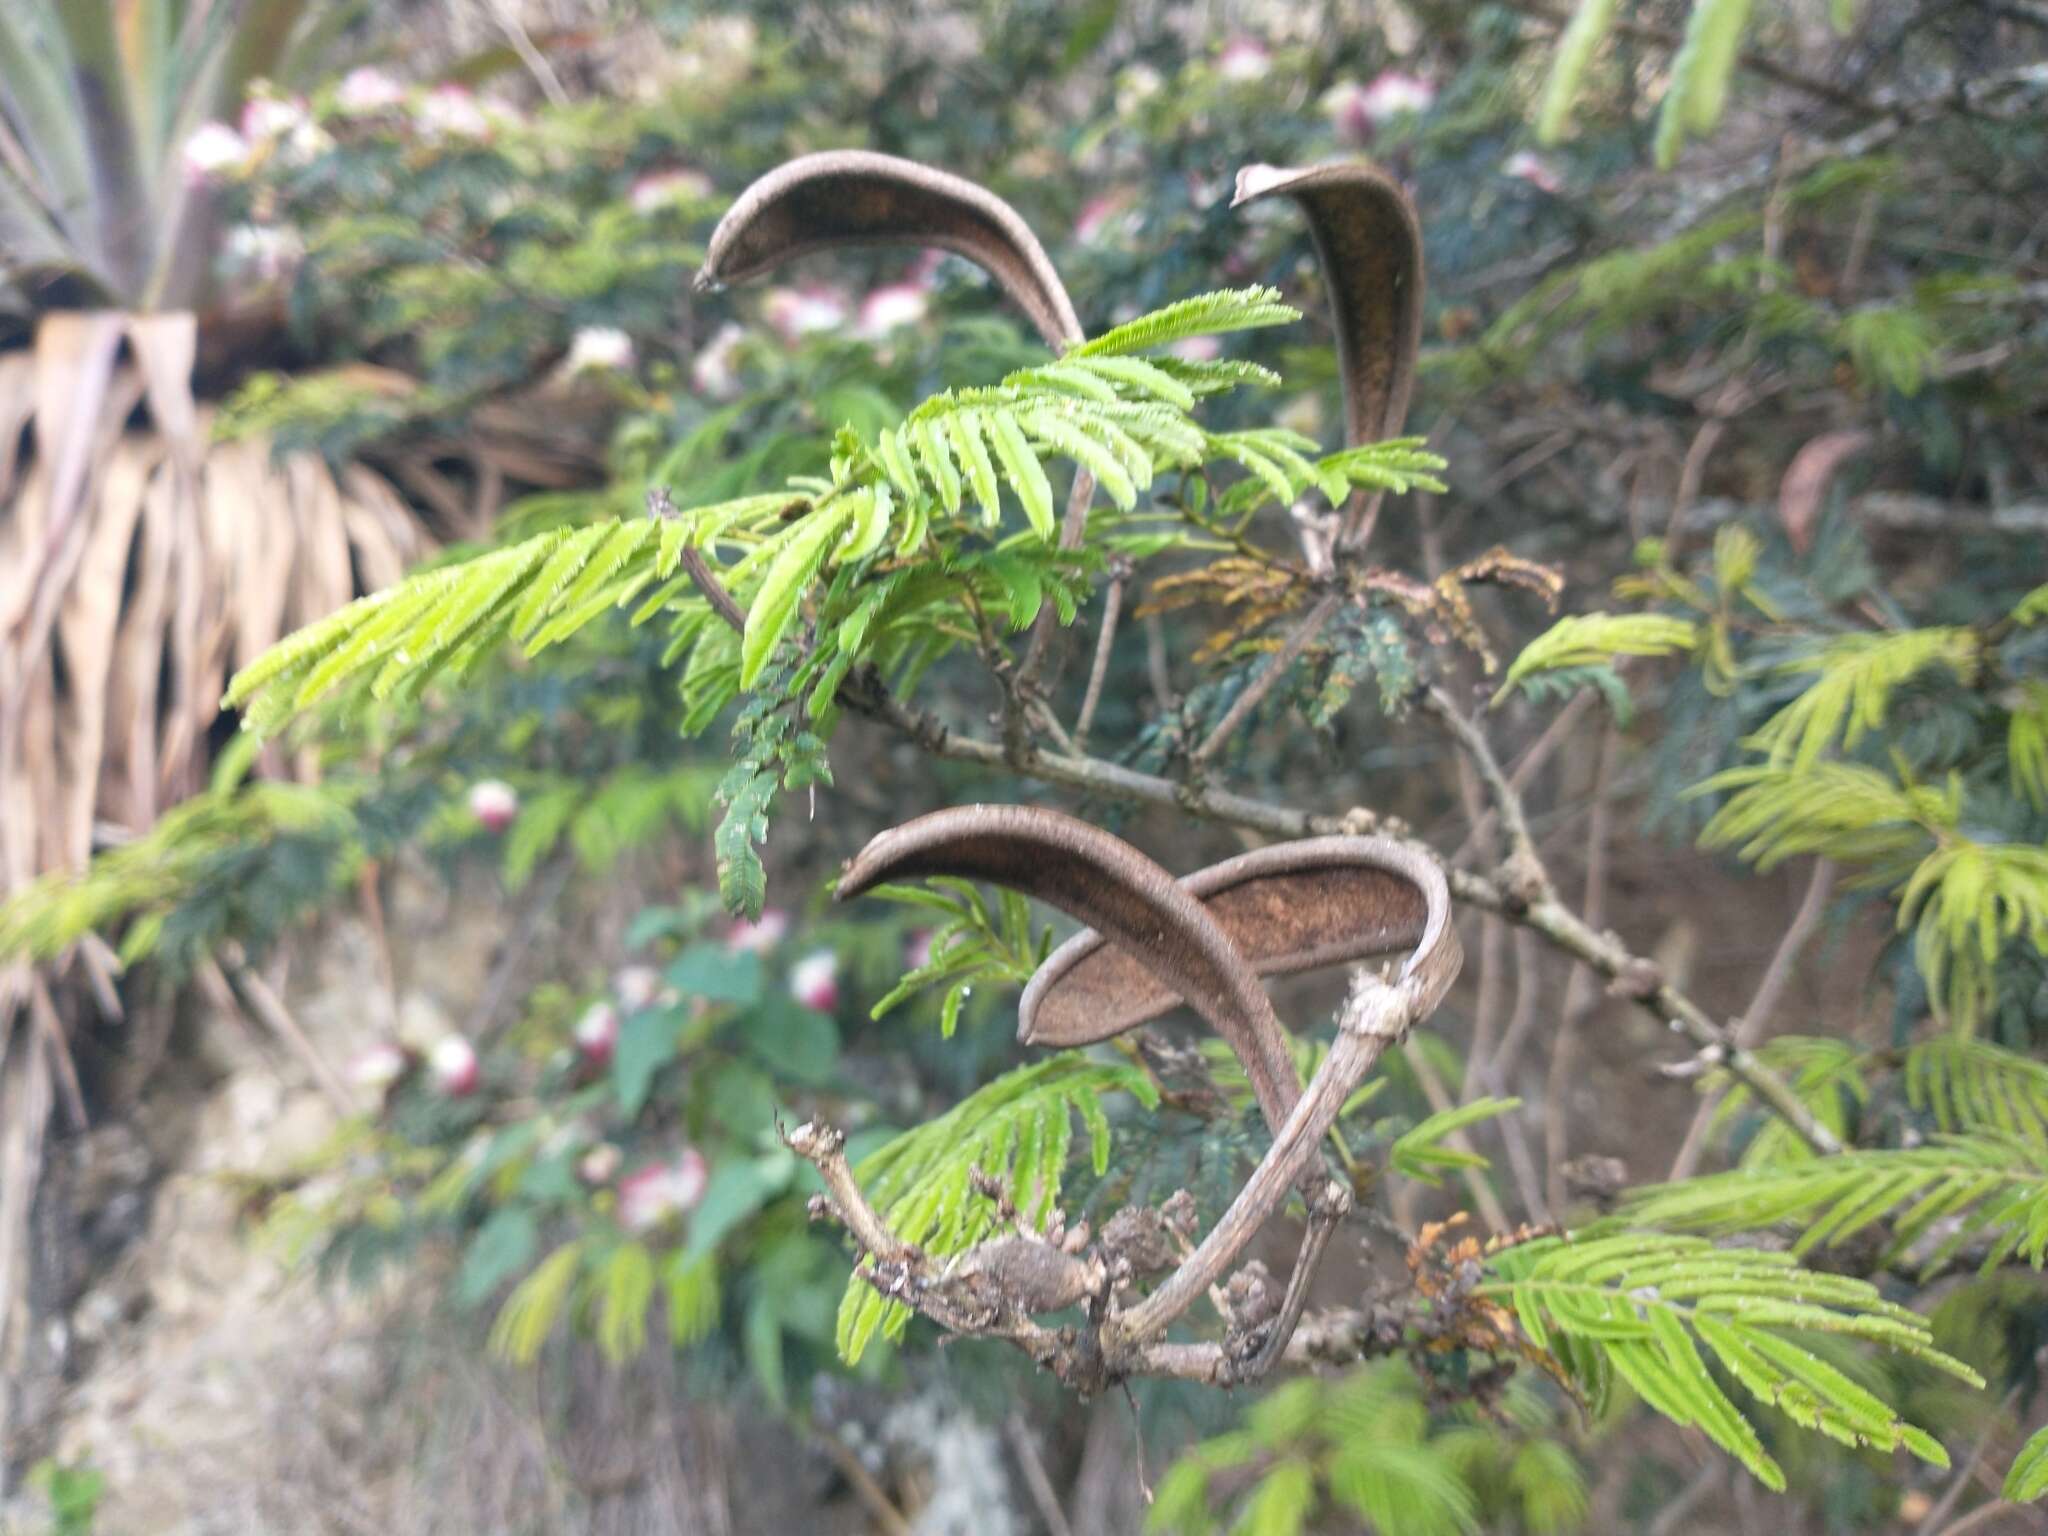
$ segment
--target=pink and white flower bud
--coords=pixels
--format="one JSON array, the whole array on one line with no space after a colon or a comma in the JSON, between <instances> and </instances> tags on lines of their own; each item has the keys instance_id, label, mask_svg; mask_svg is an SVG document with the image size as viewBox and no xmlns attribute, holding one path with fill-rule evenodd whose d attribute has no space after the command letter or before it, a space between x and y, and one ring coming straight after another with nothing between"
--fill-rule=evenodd
<instances>
[{"instance_id":1,"label":"pink and white flower bud","mask_svg":"<svg viewBox=\"0 0 2048 1536\"><path fill-rule=\"evenodd\" d=\"M617 1171L622 1161L622 1154L616 1145L607 1142L591 1147L577 1162L577 1176L588 1184L597 1185L607 1183Z\"/></svg>"},{"instance_id":2,"label":"pink and white flower bud","mask_svg":"<svg viewBox=\"0 0 2048 1536\"><path fill-rule=\"evenodd\" d=\"M373 1090L383 1090L403 1077L410 1065L410 1058L400 1046L392 1042L380 1042L364 1052L352 1063L349 1075L352 1082L358 1086Z\"/></svg>"},{"instance_id":3,"label":"pink and white flower bud","mask_svg":"<svg viewBox=\"0 0 2048 1536\"><path fill-rule=\"evenodd\" d=\"M454 1098L464 1097L476 1092L481 1080L479 1059L472 1043L461 1035L446 1035L435 1043L429 1055L428 1064L436 1085L444 1095Z\"/></svg>"},{"instance_id":4,"label":"pink and white flower bud","mask_svg":"<svg viewBox=\"0 0 2048 1536\"><path fill-rule=\"evenodd\" d=\"M735 953L764 953L783 941L790 928L790 916L785 909L766 907L757 920L737 919L729 927L725 943L728 950Z\"/></svg>"},{"instance_id":5,"label":"pink and white flower bud","mask_svg":"<svg viewBox=\"0 0 2048 1536\"><path fill-rule=\"evenodd\" d=\"M1228 40L1220 53L1217 66L1220 77L1237 84L1264 78L1271 69L1271 54L1263 42L1247 35L1240 35Z\"/></svg>"},{"instance_id":6,"label":"pink and white flower bud","mask_svg":"<svg viewBox=\"0 0 2048 1536\"><path fill-rule=\"evenodd\" d=\"M647 173L637 178L629 188L628 201L634 212L647 216L671 206L702 201L709 198L715 190L711 179L701 171L680 168Z\"/></svg>"},{"instance_id":7,"label":"pink and white flower bud","mask_svg":"<svg viewBox=\"0 0 2048 1536\"><path fill-rule=\"evenodd\" d=\"M1128 191L1119 190L1092 198L1083 204L1076 217L1072 236L1080 244L1094 244L1120 233L1128 233L1130 221L1126 214L1131 200Z\"/></svg>"},{"instance_id":8,"label":"pink and white flower bud","mask_svg":"<svg viewBox=\"0 0 2048 1536\"><path fill-rule=\"evenodd\" d=\"M929 300L921 286L905 281L872 290L861 302L855 329L857 335L867 339L877 339L897 329L918 324L925 319L929 311Z\"/></svg>"},{"instance_id":9,"label":"pink and white flower bud","mask_svg":"<svg viewBox=\"0 0 2048 1536\"><path fill-rule=\"evenodd\" d=\"M306 123L307 117L303 103L296 100L269 96L256 96L246 101L241 113L239 126L242 137L253 146L264 146L290 135Z\"/></svg>"},{"instance_id":10,"label":"pink and white flower bud","mask_svg":"<svg viewBox=\"0 0 2048 1536\"><path fill-rule=\"evenodd\" d=\"M739 393L738 352L747 335L743 327L727 321L692 358L690 374L695 391L714 399L729 400Z\"/></svg>"},{"instance_id":11,"label":"pink and white flower bud","mask_svg":"<svg viewBox=\"0 0 2048 1536\"><path fill-rule=\"evenodd\" d=\"M836 1012L839 998L838 975L839 964L837 956L829 950L820 950L807 955L790 968L789 983L791 995L804 1007L823 1013Z\"/></svg>"},{"instance_id":12,"label":"pink and white flower bud","mask_svg":"<svg viewBox=\"0 0 2048 1536\"><path fill-rule=\"evenodd\" d=\"M1220 339L1212 335L1199 335L1184 338L1167 347L1169 354L1185 361L1198 362L1212 361L1220 357L1222 349Z\"/></svg>"},{"instance_id":13,"label":"pink and white flower bud","mask_svg":"<svg viewBox=\"0 0 2048 1536\"><path fill-rule=\"evenodd\" d=\"M197 128L186 140L182 149L182 161L188 182L195 184L219 181L244 168L251 156L250 146L237 130L224 122L210 121Z\"/></svg>"},{"instance_id":14,"label":"pink and white flower bud","mask_svg":"<svg viewBox=\"0 0 2048 1536\"><path fill-rule=\"evenodd\" d=\"M635 361L635 350L631 337L623 330L612 327L585 327L577 331L572 338L569 353L563 366L565 372L572 375L588 371L631 371Z\"/></svg>"},{"instance_id":15,"label":"pink and white flower bud","mask_svg":"<svg viewBox=\"0 0 2048 1536\"><path fill-rule=\"evenodd\" d=\"M600 1002L593 1005L581 1016L573 1030L573 1040L579 1055L593 1065L602 1066L610 1062L615 1051L620 1031L619 1013L608 1003Z\"/></svg>"},{"instance_id":16,"label":"pink and white flower bud","mask_svg":"<svg viewBox=\"0 0 2048 1536\"><path fill-rule=\"evenodd\" d=\"M781 287L770 289L763 299L762 316L786 343L806 335L837 331L845 326L851 315L851 304L842 290L822 285L811 285L800 289Z\"/></svg>"},{"instance_id":17,"label":"pink and white flower bud","mask_svg":"<svg viewBox=\"0 0 2048 1536\"><path fill-rule=\"evenodd\" d=\"M503 833L511 824L519 810L519 798L513 787L501 780L483 780L472 785L468 797L468 807L472 815L491 833Z\"/></svg>"},{"instance_id":18,"label":"pink and white flower bud","mask_svg":"<svg viewBox=\"0 0 2048 1536\"><path fill-rule=\"evenodd\" d=\"M1552 164L1533 151L1523 150L1512 155L1502 166L1503 174L1528 182L1547 194L1556 195L1562 190L1562 178Z\"/></svg>"},{"instance_id":19,"label":"pink and white flower bud","mask_svg":"<svg viewBox=\"0 0 2048 1536\"><path fill-rule=\"evenodd\" d=\"M903 952L903 962L906 968L912 970L922 969L931 962L934 950L934 931L927 928L920 928L911 931L906 937Z\"/></svg>"},{"instance_id":20,"label":"pink and white flower bud","mask_svg":"<svg viewBox=\"0 0 2048 1536\"><path fill-rule=\"evenodd\" d=\"M473 95L461 85L444 84L427 93L420 103L416 115L417 124L429 137L483 139L491 132L491 121Z\"/></svg>"},{"instance_id":21,"label":"pink and white flower bud","mask_svg":"<svg viewBox=\"0 0 2048 1536\"><path fill-rule=\"evenodd\" d=\"M660 998L663 989L662 974L654 966L634 965L620 969L613 978L613 989L622 1010L629 1014L653 1006Z\"/></svg>"},{"instance_id":22,"label":"pink and white flower bud","mask_svg":"<svg viewBox=\"0 0 2048 1536\"><path fill-rule=\"evenodd\" d=\"M381 70L368 66L362 66L349 71L336 90L335 105L342 114L353 116L375 115L394 109L404 101L404 91L399 82Z\"/></svg>"},{"instance_id":23,"label":"pink and white flower bud","mask_svg":"<svg viewBox=\"0 0 2048 1536\"><path fill-rule=\"evenodd\" d=\"M645 1166L622 1178L618 1185L618 1219L631 1232L645 1232L693 1208L701 1199L709 1180L708 1164L697 1150L688 1147L671 1162Z\"/></svg>"},{"instance_id":24,"label":"pink and white flower bud","mask_svg":"<svg viewBox=\"0 0 2048 1536\"><path fill-rule=\"evenodd\" d=\"M1375 125L1384 123L1404 114L1425 112L1433 105L1437 89L1433 83L1418 76L1390 69L1382 73L1364 88L1360 105L1366 117Z\"/></svg>"}]
</instances>

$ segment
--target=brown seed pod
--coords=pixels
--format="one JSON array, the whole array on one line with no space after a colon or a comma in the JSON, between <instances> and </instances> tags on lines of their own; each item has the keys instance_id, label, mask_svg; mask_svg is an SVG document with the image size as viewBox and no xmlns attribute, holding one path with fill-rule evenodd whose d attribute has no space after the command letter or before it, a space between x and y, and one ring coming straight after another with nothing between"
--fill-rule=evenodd
<instances>
[{"instance_id":1,"label":"brown seed pod","mask_svg":"<svg viewBox=\"0 0 2048 1536\"><path fill-rule=\"evenodd\" d=\"M1262 1108L1276 1130L1300 1096L1300 1081L1282 1028L1250 965L1201 902L1156 863L1122 840L1071 816L1038 807L974 805L935 812L879 834L844 868L835 898L847 900L885 881L943 874L985 880L1046 901L1114 941L1144 975L1170 998L1184 998L1229 1042L1243 1063Z\"/></svg>"},{"instance_id":2,"label":"brown seed pod","mask_svg":"<svg viewBox=\"0 0 2048 1536\"><path fill-rule=\"evenodd\" d=\"M960 254L982 266L1025 312L1048 345L1058 352L1084 336L1072 303L1040 243L1011 205L976 183L917 162L865 151L837 150L797 157L758 179L744 191L715 228L695 286L701 291L761 275L805 254L825 249L892 244L938 247Z\"/></svg>"},{"instance_id":3,"label":"brown seed pod","mask_svg":"<svg viewBox=\"0 0 2048 1536\"><path fill-rule=\"evenodd\" d=\"M1274 195L1291 197L1303 209L1329 290L1344 395L1346 443L1354 447L1398 434L1405 422L1421 335L1423 268L1420 221L1411 198L1391 176L1367 162L1355 161L1303 169L1253 165L1238 172L1233 208ZM1363 544L1380 500L1378 493L1352 498L1353 542Z\"/></svg>"},{"instance_id":4,"label":"brown seed pod","mask_svg":"<svg viewBox=\"0 0 2048 1536\"><path fill-rule=\"evenodd\" d=\"M1449 920L1448 897L1441 875L1425 857L1398 843L1378 838L1333 836L1280 844L1235 857L1185 877L1180 886L1200 901L1247 964L1260 976L1292 974L1403 950L1414 950L1408 970L1432 950ZM1069 1047L1099 1042L1159 1016L1185 999L1127 952L1093 931L1078 934L1054 951L1034 975L1019 1004L1019 1039L1028 1044Z\"/></svg>"}]
</instances>

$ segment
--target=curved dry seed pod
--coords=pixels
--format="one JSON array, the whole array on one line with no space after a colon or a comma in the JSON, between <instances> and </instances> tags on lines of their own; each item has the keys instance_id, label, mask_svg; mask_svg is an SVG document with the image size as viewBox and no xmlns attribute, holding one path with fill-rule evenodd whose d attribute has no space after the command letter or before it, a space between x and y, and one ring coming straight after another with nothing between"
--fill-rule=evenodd
<instances>
[{"instance_id":1,"label":"curved dry seed pod","mask_svg":"<svg viewBox=\"0 0 2048 1536\"><path fill-rule=\"evenodd\" d=\"M988 270L1056 352L1084 337L1074 307L1040 243L1011 205L974 182L910 160L864 151L838 150L797 157L758 179L743 192L714 230L696 286L701 290L757 276L811 251L848 246L906 244L941 247L967 257Z\"/></svg>"},{"instance_id":2,"label":"curved dry seed pod","mask_svg":"<svg viewBox=\"0 0 2048 1536\"><path fill-rule=\"evenodd\" d=\"M1367 162L1355 161L1303 169L1253 165L1238 172L1233 208L1276 194L1293 198L1303 209L1329 290L1345 401L1347 445L1357 446L1397 435L1406 418L1421 335L1423 270L1420 222L1411 198L1391 176ZM1369 531L1380 496L1352 500L1353 542Z\"/></svg>"},{"instance_id":3,"label":"curved dry seed pod","mask_svg":"<svg viewBox=\"0 0 2048 1536\"><path fill-rule=\"evenodd\" d=\"M1261 976L1291 974L1400 950L1431 951L1435 935L1448 924L1448 895L1440 873L1429 859L1398 843L1368 837L1332 836L1275 845L1238 856L1189 875L1179 883L1200 900L1244 960ZM1035 972L1019 1004L1019 1039L1028 1044L1066 1048L1099 1042L1157 1017L1184 1000L1130 953L1088 930L1068 940Z\"/></svg>"},{"instance_id":4,"label":"curved dry seed pod","mask_svg":"<svg viewBox=\"0 0 2048 1536\"><path fill-rule=\"evenodd\" d=\"M942 874L985 880L1046 901L1115 941L1170 996L1186 998L1231 1045L1243 1064L1268 1122L1277 1132L1301 1096L1300 1082L1285 1035L1258 978L1210 912L1165 870L1124 841L1073 817L1037 807L977 805L938 811L877 835L843 870L835 899L850 899L885 881Z\"/></svg>"}]
</instances>

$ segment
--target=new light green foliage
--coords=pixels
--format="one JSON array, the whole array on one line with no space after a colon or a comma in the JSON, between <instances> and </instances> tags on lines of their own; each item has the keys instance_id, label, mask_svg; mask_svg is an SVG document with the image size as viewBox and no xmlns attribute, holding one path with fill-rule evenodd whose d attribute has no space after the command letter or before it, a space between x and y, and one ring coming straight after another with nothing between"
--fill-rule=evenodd
<instances>
[{"instance_id":1,"label":"new light green foliage","mask_svg":"<svg viewBox=\"0 0 2048 1536\"><path fill-rule=\"evenodd\" d=\"M1530 1343L1553 1354L1597 1403L1618 1375L1653 1409L1683 1426L1696 1427L1774 1490L1784 1490L1784 1474L1706 1363L1709 1354L1750 1396L1847 1445L1905 1449L1935 1465L1947 1466L1947 1455L1935 1438L1900 1418L1887 1404L1796 1341L1803 1332L1836 1334L1883 1347L1980 1386L1976 1372L1934 1347L1927 1322L1857 1278L1802 1269L1790 1253L1719 1247L1705 1238L1625 1232L1539 1239L1494 1255L1478 1292L1511 1308Z\"/></svg>"},{"instance_id":2,"label":"new light green foliage","mask_svg":"<svg viewBox=\"0 0 2048 1536\"><path fill-rule=\"evenodd\" d=\"M2007 1502L2016 1504L2034 1501L2048 1494L2048 1424L2033 1433L2014 1460L2001 1491L2001 1497Z\"/></svg>"},{"instance_id":3,"label":"new light green foliage","mask_svg":"<svg viewBox=\"0 0 2048 1536\"><path fill-rule=\"evenodd\" d=\"M1916 1148L1853 1150L1826 1158L1735 1171L1635 1191L1623 1211L1633 1223L1718 1236L1783 1227L1797 1230L1796 1255L1839 1244L1884 1222L1892 1231L1885 1262L1910 1256L1923 1275L1939 1271L1967 1248L1986 1244L1985 1269L2016 1258L2039 1269L2048 1255L2048 1149L1981 1130L1967 1136L1938 1136L1931 1145Z\"/></svg>"},{"instance_id":4,"label":"new light green foliage","mask_svg":"<svg viewBox=\"0 0 2048 1536\"><path fill-rule=\"evenodd\" d=\"M1572 106L1588 64L1612 25L1616 0L1579 0L1556 48L1537 113L1537 132L1540 142L1553 145L1564 136Z\"/></svg>"},{"instance_id":5,"label":"new light green foliage","mask_svg":"<svg viewBox=\"0 0 2048 1536\"><path fill-rule=\"evenodd\" d=\"M1654 147L1657 164L1664 170L1672 167L1687 135L1706 134L1717 124L1725 107L1728 86L1750 16L1751 0L1694 0L1683 44L1672 62L1670 83L1660 109Z\"/></svg>"},{"instance_id":6,"label":"new light green foliage","mask_svg":"<svg viewBox=\"0 0 2048 1536\"><path fill-rule=\"evenodd\" d=\"M1092 1166L1098 1175L1108 1167L1110 1128L1103 1101L1110 1093L1128 1093L1148 1109L1157 1107L1157 1093L1147 1075L1132 1066L1091 1062L1079 1052L1063 1052L995 1079L938 1118L903 1134L861 1162L855 1175L875 1210L898 1237L938 1259L959 1253L997 1233L995 1207L970 1187L976 1169L1005 1185L1024 1220L1037 1226L1058 1206L1077 1115L1086 1131ZM878 1330L898 1338L911 1315L901 1304L886 1300L855 1271L841 1300L836 1331L838 1352L848 1364L857 1363Z\"/></svg>"},{"instance_id":7,"label":"new light green foliage","mask_svg":"<svg viewBox=\"0 0 2048 1536\"><path fill-rule=\"evenodd\" d=\"M1062 360L1013 372L996 385L935 395L868 442L846 429L834 440L834 478L687 510L662 519L603 519L421 572L279 642L232 679L224 704L245 710L251 727L268 734L319 702L412 698L444 670L460 672L507 643L535 652L560 643L611 611L632 605L635 624L668 615L682 652L723 645L702 598L678 567L685 547L738 555L728 564L711 561L713 576L748 612L738 658L737 687L754 688L818 582L836 570L916 557L936 528L955 545L971 531L956 521L970 489L986 530L999 526L1006 489L1037 539L1050 544L1058 530L1049 464L1063 459L1096 479L1117 506L1130 510L1159 474L1236 456L1231 439L1208 434L1187 415L1196 398L1255 376L1258 370L1125 358L1123 353L1210 331L1273 325L1299 317L1266 289L1249 289L1188 299L1123 327ZM1389 457L1359 459L1357 474L1398 475L1433 459L1398 450ZM1321 471L1305 463L1282 487L1296 489Z\"/></svg>"},{"instance_id":8,"label":"new light green foliage","mask_svg":"<svg viewBox=\"0 0 2048 1536\"><path fill-rule=\"evenodd\" d=\"M1496 708L1529 677L1548 671L1605 664L1623 656L1665 656L1692 651L1699 642L1699 629L1691 622L1654 613L1618 614L1600 612L1566 617L1529 643L1511 664L1491 703Z\"/></svg>"}]
</instances>

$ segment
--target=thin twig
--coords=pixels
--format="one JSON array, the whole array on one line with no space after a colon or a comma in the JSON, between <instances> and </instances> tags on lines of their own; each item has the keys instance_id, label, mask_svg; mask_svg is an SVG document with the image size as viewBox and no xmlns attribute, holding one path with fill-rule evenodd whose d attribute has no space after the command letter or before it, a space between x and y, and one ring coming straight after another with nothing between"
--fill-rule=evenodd
<instances>
[{"instance_id":1,"label":"thin twig","mask_svg":"<svg viewBox=\"0 0 2048 1536\"><path fill-rule=\"evenodd\" d=\"M1740 1047L1754 1047L1766 1022L1776 1010L1792 974L1797 959L1823 915L1833 886L1834 865L1826 859L1817 859L1804 894L1791 923L1768 964L1747 1010L1731 1031L1731 1040ZM1673 1182L1693 1176L1704 1150L1707 1132L1725 1094L1717 1093L1701 1102L1666 1179Z\"/></svg>"},{"instance_id":2,"label":"thin twig","mask_svg":"<svg viewBox=\"0 0 2048 1536\"><path fill-rule=\"evenodd\" d=\"M1546 1201L1553 1212L1564 1211L1567 1194L1564 1166L1568 1149L1568 1127L1572 1117L1565 1101L1577 1082L1576 1046L1579 1027L1597 1004L1593 969L1583 962L1574 968L1568 981L1546 1081L1545 1118ZM1591 793L1591 810L1581 911L1589 925L1604 922L1607 888L1609 809L1608 793L1619 754L1620 733L1610 726L1601 733Z\"/></svg>"},{"instance_id":3,"label":"thin twig","mask_svg":"<svg viewBox=\"0 0 2048 1536\"><path fill-rule=\"evenodd\" d=\"M709 569L700 551L686 545L681 553L680 564L715 613L737 633L745 633L746 616L729 592Z\"/></svg>"},{"instance_id":4,"label":"thin twig","mask_svg":"<svg viewBox=\"0 0 2048 1536\"><path fill-rule=\"evenodd\" d=\"M225 987L243 1013L288 1045L302 1059L320 1089L344 1118L358 1109L342 1081L318 1051L284 1003L257 972L249 966L238 945L229 945L211 962Z\"/></svg>"},{"instance_id":5,"label":"thin twig","mask_svg":"<svg viewBox=\"0 0 2048 1536\"><path fill-rule=\"evenodd\" d=\"M1162 620L1156 612L1144 615L1143 624L1145 632L1147 672L1156 707L1163 712L1170 710L1174 702Z\"/></svg>"},{"instance_id":6,"label":"thin twig","mask_svg":"<svg viewBox=\"0 0 2048 1536\"><path fill-rule=\"evenodd\" d=\"M1916 1530L1915 1536L1933 1536L1940 1530L1962 1495L1977 1475L2004 1420L2018 1402L2022 1389L2016 1386L2007 1392L1988 1428L1978 1438L1969 1457L1957 1472Z\"/></svg>"},{"instance_id":7,"label":"thin twig","mask_svg":"<svg viewBox=\"0 0 2048 1536\"><path fill-rule=\"evenodd\" d=\"M1021 773L1033 779L1114 800L1182 810L1191 816L1284 839L1371 831L1380 819L1363 807L1343 816L1284 806L1210 786L1179 782L1090 756L1037 754L1021 767L1011 763L999 744L951 731L928 714L905 706L885 691L872 673L862 672L841 693L847 707L899 730L937 758ZM1518 870L1495 877L1450 868L1445 872L1454 898L1527 927L1567 954L1591 964L1645 1011L1688 1036L1696 1045L1721 1049L1723 1064L1818 1152L1838 1153L1842 1146L1776 1074L1749 1051L1731 1048L1726 1032L1698 1004L1662 979L1652 962L1631 952L1616 935L1595 931L1555 897L1538 862L1534 890ZM1452 708L1447 721L1497 796L1507 781L1480 732ZM1510 838L1535 850L1520 803L1511 790L1502 815L1511 817ZM1441 862L1441 855L1422 843L1406 845Z\"/></svg>"},{"instance_id":8,"label":"thin twig","mask_svg":"<svg viewBox=\"0 0 2048 1536\"><path fill-rule=\"evenodd\" d=\"M1542 863L1518 795L1512 790L1483 733L1438 689L1424 699L1473 759L1495 796L1512 852L1497 879L1477 879L1453 870L1450 876L1453 895L1486 909L1502 911L1598 971L1638 1005L1717 1054L1717 1061L1783 1118L1815 1152L1833 1156L1843 1146L1781 1078L1749 1050L1733 1043L1727 1030L1661 976L1653 962L1632 953L1616 935L1595 928L1560 902Z\"/></svg>"},{"instance_id":9,"label":"thin twig","mask_svg":"<svg viewBox=\"0 0 2048 1536\"><path fill-rule=\"evenodd\" d=\"M1105 595L1104 610L1098 631L1096 648L1084 696L1072 735L1073 751L1083 750L1098 707L1120 618L1124 589L1131 570L1130 562L1119 559L1111 565L1111 579Z\"/></svg>"},{"instance_id":10,"label":"thin twig","mask_svg":"<svg viewBox=\"0 0 2048 1536\"><path fill-rule=\"evenodd\" d=\"M914 1529L852 1449L830 1433L819 1433L815 1441L843 1475L863 1505L887 1536L914 1536Z\"/></svg>"},{"instance_id":11,"label":"thin twig","mask_svg":"<svg viewBox=\"0 0 2048 1536\"><path fill-rule=\"evenodd\" d=\"M569 96L551 65L537 48L524 24L505 0L485 0L486 5L522 63L553 107L562 108L570 104Z\"/></svg>"},{"instance_id":12,"label":"thin twig","mask_svg":"<svg viewBox=\"0 0 2048 1536\"><path fill-rule=\"evenodd\" d=\"M1256 678L1243 689L1219 722L1191 756L1191 766L1198 771L1206 767L1250 714L1267 696L1337 610L1343 600L1341 594L1329 593L1318 600Z\"/></svg>"},{"instance_id":13,"label":"thin twig","mask_svg":"<svg viewBox=\"0 0 2048 1536\"><path fill-rule=\"evenodd\" d=\"M1004 1427L1029 1492L1050 1536L1072 1536L1072 1529L1061 1508L1042 1461L1032 1443L1029 1429L1021 1414L1013 1411L1006 1416Z\"/></svg>"}]
</instances>

